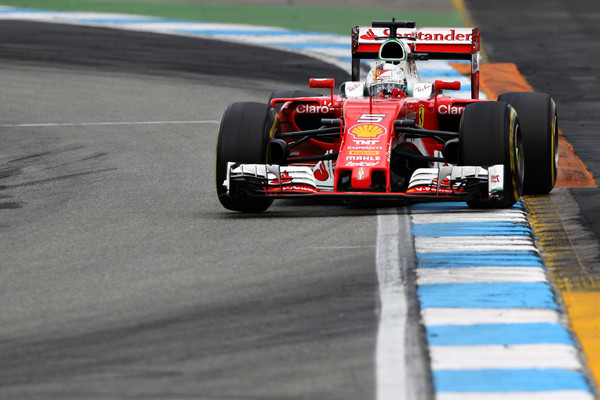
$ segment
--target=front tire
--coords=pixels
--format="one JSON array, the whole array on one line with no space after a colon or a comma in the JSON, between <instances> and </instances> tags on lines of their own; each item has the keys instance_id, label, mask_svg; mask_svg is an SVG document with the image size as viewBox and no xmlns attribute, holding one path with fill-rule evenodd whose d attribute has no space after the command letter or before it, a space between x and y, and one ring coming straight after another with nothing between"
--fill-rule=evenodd
<instances>
[{"instance_id":1,"label":"front tire","mask_svg":"<svg viewBox=\"0 0 600 400\"><path fill-rule=\"evenodd\" d=\"M478 198L473 198L467 202L470 207L479 208L503 208L510 207L518 201L522 193L524 173L525 169L522 151L521 133L516 111L507 102L501 102L485 101L487 102L472 103L465 108L462 118L459 136L459 165L481 166L504 165L504 190L490 198L485 194Z\"/></svg>"},{"instance_id":2,"label":"front tire","mask_svg":"<svg viewBox=\"0 0 600 400\"><path fill-rule=\"evenodd\" d=\"M219 201L227 209L242 212L260 212L265 210L272 204L272 198L239 195L235 197L229 195L226 188L223 184L227 174L227 162L233 162L247 164L266 164L268 160L267 150L269 141L272 137L277 126L278 119L275 110L266 104L251 102L240 102L229 105L222 118L218 138L216 152L216 189Z\"/></svg>"},{"instance_id":3,"label":"front tire","mask_svg":"<svg viewBox=\"0 0 600 400\"><path fill-rule=\"evenodd\" d=\"M556 182L558 169L558 129L556 104L550 96L544 93L524 92L513 92L500 95L498 100L508 102L517 112L523 137L523 151L525 155L525 172L523 194L527 195L548 194L554 187Z\"/></svg>"}]
</instances>

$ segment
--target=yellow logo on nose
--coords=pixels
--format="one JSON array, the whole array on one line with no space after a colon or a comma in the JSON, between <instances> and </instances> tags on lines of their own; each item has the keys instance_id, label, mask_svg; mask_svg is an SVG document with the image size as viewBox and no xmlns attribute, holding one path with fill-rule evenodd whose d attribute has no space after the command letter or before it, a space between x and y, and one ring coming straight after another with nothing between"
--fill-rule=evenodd
<instances>
[{"instance_id":1,"label":"yellow logo on nose","mask_svg":"<svg viewBox=\"0 0 600 400\"><path fill-rule=\"evenodd\" d=\"M360 124L362 125L357 125L353 127L349 132L359 138L375 138L386 132L382 126L369 124Z\"/></svg>"}]
</instances>

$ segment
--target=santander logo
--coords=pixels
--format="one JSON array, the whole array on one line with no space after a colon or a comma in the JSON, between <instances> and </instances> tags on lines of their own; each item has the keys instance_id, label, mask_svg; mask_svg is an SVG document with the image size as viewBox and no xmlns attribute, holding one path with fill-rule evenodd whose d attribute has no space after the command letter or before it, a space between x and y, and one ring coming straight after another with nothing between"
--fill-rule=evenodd
<instances>
[{"instance_id":1,"label":"santander logo","mask_svg":"<svg viewBox=\"0 0 600 400\"><path fill-rule=\"evenodd\" d=\"M469 42L473 39L472 31L470 32L463 28L448 29L442 28L438 29L422 28L415 31L399 32L396 34L400 37L412 37L419 41L434 41L457 42ZM376 40L377 36L373 30L371 29L359 36L361 40L370 41ZM385 36L389 36L391 31L387 28L380 32Z\"/></svg>"}]
</instances>

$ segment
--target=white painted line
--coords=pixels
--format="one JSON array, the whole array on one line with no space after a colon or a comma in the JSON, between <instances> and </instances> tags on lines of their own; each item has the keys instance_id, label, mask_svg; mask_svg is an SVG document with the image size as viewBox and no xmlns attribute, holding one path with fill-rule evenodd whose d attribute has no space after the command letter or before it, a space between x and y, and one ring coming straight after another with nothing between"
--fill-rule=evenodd
<instances>
[{"instance_id":1,"label":"white painted line","mask_svg":"<svg viewBox=\"0 0 600 400\"><path fill-rule=\"evenodd\" d=\"M423 347L422 332L418 329L419 321L415 295L414 279L410 274L415 262L412 242L405 239L410 237L410 218L408 214L390 214L392 215L379 214L377 221L376 267L379 286L380 305L379 310L379 321L375 356L376 368L376 400L422 400L430 383L429 368Z\"/></svg>"},{"instance_id":2,"label":"white painted line","mask_svg":"<svg viewBox=\"0 0 600 400\"><path fill-rule=\"evenodd\" d=\"M408 307L404 286L406 279L406 271L408 267L402 261L398 244L401 239L399 235L400 224L398 215L378 215L377 224L377 235L376 266L379 285L380 303L380 315L377 339L376 358L377 400L406 399L407 387L406 355L405 350Z\"/></svg>"},{"instance_id":3,"label":"white painted line","mask_svg":"<svg viewBox=\"0 0 600 400\"><path fill-rule=\"evenodd\" d=\"M540 267L470 267L466 268L421 268L417 269L417 285L445 283L481 283L488 282L492 283L503 282L547 282L547 278L544 269Z\"/></svg>"},{"instance_id":4,"label":"white painted line","mask_svg":"<svg viewBox=\"0 0 600 400\"><path fill-rule=\"evenodd\" d=\"M464 325L487 324L552 323L559 323L561 320L561 314L555 310L545 309L485 309L441 308L427 308L420 310L425 326L448 325Z\"/></svg>"},{"instance_id":5,"label":"white painted line","mask_svg":"<svg viewBox=\"0 0 600 400\"><path fill-rule=\"evenodd\" d=\"M471 369L475 370L488 369L552 368L580 370L581 366L575 346L564 344L530 344L528 345L511 345L507 346L499 345L453 346L430 346L431 364L433 370L460 370Z\"/></svg>"},{"instance_id":6,"label":"white painted line","mask_svg":"<svg viewBox=\"0 0 600 400\"><path fill-rule=\"evenodd\" d=\"M503 392L499 393L487 392L471 392L447 393L441 392L436 395L436 400L593 400L596 398L590 393L585 391L567 390L562 391L545 391L531 392Z\"/></svg>"},{"instance_id":7,"label":"white painted line","mask_svg":"<svg viewBox=\"0 0 600 400\"><path fill-rule=\"evenodd\" d=\"M507 252L514 251L524 251L539 252L530 237L514 236L456 236L454 237L415 237L415 248L417 253L447 252L450 251L456 252L465 251L503 251Z\"/></svg>"},{"instance_id":8,"label":"white painted line","mask_svg":"<svg viewBox=\"0 0 600 400\"><path fill-rule=\"evenodd\" d=\"M76 123L78 122L70 123L41 123L19 124L0 124L0 127L42 127L65 126L103 126L126 125L151 125L174 124L217 124L221 122L217 120L201 120L197 121L148 121L126 122L102 122Z\"/></svg>"}]
</instances>

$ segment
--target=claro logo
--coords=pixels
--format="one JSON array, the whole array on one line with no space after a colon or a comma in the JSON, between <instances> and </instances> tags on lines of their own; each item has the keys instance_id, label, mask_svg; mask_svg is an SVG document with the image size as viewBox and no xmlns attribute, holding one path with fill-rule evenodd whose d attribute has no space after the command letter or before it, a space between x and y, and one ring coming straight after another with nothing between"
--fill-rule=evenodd
<instances>
[{"instance_id":1,"label":"claro logo","mask_svg":"<svg viewBox=\"0 0 600 400\"><path fill-rule=\"evenodd\" d=\"M320 104L311 103L307 104L301 104L296 107L297 113L302 114L324 114L329 113L332 109L332 103L325 103L322 105Z\"/></svg>"},{"instance_id":2,"label":"claro logo","mask_svg":"<svg viewBox=\"0 0 600 400\"><path fill-rule=\"evenodd\" d=\"M464 111L465 107L466 106L456 106L444 105L440 105L438 108L438 113L442 115L462 115Z\"/></svg>"}]
</instances>

